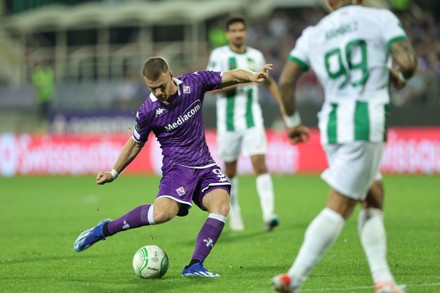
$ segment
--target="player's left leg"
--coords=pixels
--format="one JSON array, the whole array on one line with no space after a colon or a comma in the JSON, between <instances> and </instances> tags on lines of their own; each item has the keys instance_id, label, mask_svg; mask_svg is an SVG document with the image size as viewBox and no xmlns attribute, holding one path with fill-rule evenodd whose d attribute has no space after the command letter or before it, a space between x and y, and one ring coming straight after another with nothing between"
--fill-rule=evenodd
<instances>
[{"instance_id":1,"label":"player's left leg","mask_svg":"<svg viewBox=\"0 0 440 293\"><path fill-rule=\"evenodd\" d=\"M229 195L227 189L219 188L210 190L207 194L203 196L202 205L209 213L208 218L202 227L196 239L196 245L190 264L184 268L182 275L188 277L219 277L220 275L210 272L203 266L203 262L212 250L220 235L224 227L229 210Z\"/></svg>"},{"instance_id":2,"label":"player's left leg","mask_svg":"<svg viewBox=\"0 0 440 293\"><path fill-rule=\"evenodd\" d=\"M279 224L279 220L274 211L274 189L271 175L268 171L265 160L265 154L257 154L250 157L252 162L253 168L256 175L256 187L257 191L260 201L260 205L262 210L263 216L263 220L265 224L267 230L270 231L274 228Z\"/></svg>"}]
</instances>

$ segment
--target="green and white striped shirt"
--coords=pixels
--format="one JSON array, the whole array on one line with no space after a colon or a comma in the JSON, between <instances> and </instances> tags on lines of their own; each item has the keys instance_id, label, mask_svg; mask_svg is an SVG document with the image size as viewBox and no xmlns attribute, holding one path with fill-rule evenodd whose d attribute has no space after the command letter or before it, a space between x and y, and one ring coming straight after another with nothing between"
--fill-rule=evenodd
<instances>
[{"instance_id":1,"label":"green and white striped shirt","mask_svg":"<svg viewBox=\"0 0 440 293\"><path fill-rule=\"evenodd\" d=\"M317 25L307 28L297 42L295 48L289 53L289 60L297 63L304 69L312 68L325 90L325 100L319 115L319 126L321 134L321 143L326 144L343 143L355 141L368 141L377 142L384 141L386 136L386 118L388 111L389 99L389 47L396 40L406 39L406 35L397 17L388 10L351 5L340 8L324 17Z\"/></svg>"},{"instance_id":2,"label":"green and white striped shirt","mask_svg":"<svg viewBox=\"0 0 440 293\"><path fill-rule=\"evenodd\" d=\"M259 102L258 86L253 84L238 86L234 91L217 95L216 105L217 113L217 127L218 131L241 131L256 126L263 127L263 121L261 108ZM208 70L222 71L226 71L238 68L248 69L253 71L257 71L264 66L265 62L263 54L259 51L253 48L248 47L244 53L239 53L235 52L227 45L214 49L211 53L208 66Z\"/></svg>"}]
</instances>

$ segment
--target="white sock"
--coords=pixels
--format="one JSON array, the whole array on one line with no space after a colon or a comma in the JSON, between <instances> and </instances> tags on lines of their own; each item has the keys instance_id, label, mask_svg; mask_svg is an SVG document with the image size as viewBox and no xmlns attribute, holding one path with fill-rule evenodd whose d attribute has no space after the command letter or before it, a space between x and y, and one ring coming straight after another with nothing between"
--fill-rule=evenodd
<instances>
[{"instance_id":1,"label":"white sock","mask_svg":"<svg viewBox=\"0 0 440 293\"><path fill-rule=\"evenodd\" d=\"M148 222L150 225L154 225L155 224L154 219L154 204L152 204L149 208L147 216L148 218Z\"/></svg>"},{"instance_id":2,"label":"white sock","mask_svg":"<svg viewBox=\"0 0 440 293\"><path fill-rule=\"evenodd\" d=\"M387 252L386 241L386 234L383 219L383 213L380 209L372 208L367 209L362 209L359 215L358 222L358 230L361 242L367 258L372 276L374 282L383 281L394 283L394 279L389 268L386 257Z\"/></svg>"},{"instance_id":3,"label":"white sock","mask_svg":"<svg viewBox=\"0 0 440 293\"><path fill-rule=\"evenodd\" d=\"M231 210L239 212L240 210L240 208L238 198L238 179L236 176L232 178L233 179L228 178L231 184L230 199L230 206Z\"/></svg>"},{"instance_id":4,"label":"white sock","mask_svg":"<svg viewBox=\"0 0 440 293\"><path fill-rule=\"evenodd\" d=\"M328 208L324 208L314 219L309 225L305 233L304 241L294 262L288 273L291 277L292 285L299 287L306 279L314 267L321 259L336 240L345 224L344 218L338 213Z\"/></svg>"},{"instance_id":5,"label":"white sock","mask_svg":"<svg viewBox=\"0 0 440 293\"><path fill-rule=\"evenodd\" d=\"M260 203L263 214L263 219L266 223L273 217L274 213L274 197L273 184L271 176L268 172L267 174L260 175L256 177L256 188L260 199Z\"/></svg>"}]
</instances>

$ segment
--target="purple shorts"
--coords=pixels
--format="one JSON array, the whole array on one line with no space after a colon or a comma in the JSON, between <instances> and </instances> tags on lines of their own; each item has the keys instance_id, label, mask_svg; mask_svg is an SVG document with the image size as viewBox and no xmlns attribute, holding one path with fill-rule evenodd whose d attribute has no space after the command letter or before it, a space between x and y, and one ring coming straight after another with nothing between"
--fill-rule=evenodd
<instances>
[{"instance_id":1,"label":"purple shorts","mask_svg":"<svg viewBox=\"0 0 440 293\"><path fill-rule=\"evenodd\" d=\"M177 202L182 204L177 216L186 216L188 213L188 209L192 207L192 201L202 210L206 210L202 203L203 197L210 191L217 188L220 188L230 192L231 184L221 170L217 165L202 169L198 169L179 165L174 165L171 170L166 173L161 179L157 198L163 197L167 197L176 201Z\"/></svg>"}]
</instances>

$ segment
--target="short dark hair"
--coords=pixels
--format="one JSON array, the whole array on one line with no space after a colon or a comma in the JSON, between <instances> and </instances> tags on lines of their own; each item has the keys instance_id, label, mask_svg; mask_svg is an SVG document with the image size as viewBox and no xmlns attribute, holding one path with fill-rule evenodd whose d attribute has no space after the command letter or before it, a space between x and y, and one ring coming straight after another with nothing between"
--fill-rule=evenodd
<instances>
[{"instance_id":1,"label":"short dark hair","mask_svg":"<svg viewBox=\"0 0 440 293\"><path fill-rule=\"evenodd\" d=\"M170 71L169 65L168 64L166 60L162 57L158 56L154 56L147 59L144 64L143 71L143 75L148 79L154 81L158 80L163 73L166 73Z\"/></svg>"},{"instance_id":2,"label":"short dark hair","mask_svg":"<svg viewBox=\"0 0 440 293\"><path fill-rule=\"evenodd\" d=\"M225 27L227 32L229 30L229 26L235 23L242 23L246 29L246 25L247 27L246 21L243 17L239 16L236 16L229 18L226 23Z\"/></svg>"}]
</instances>

